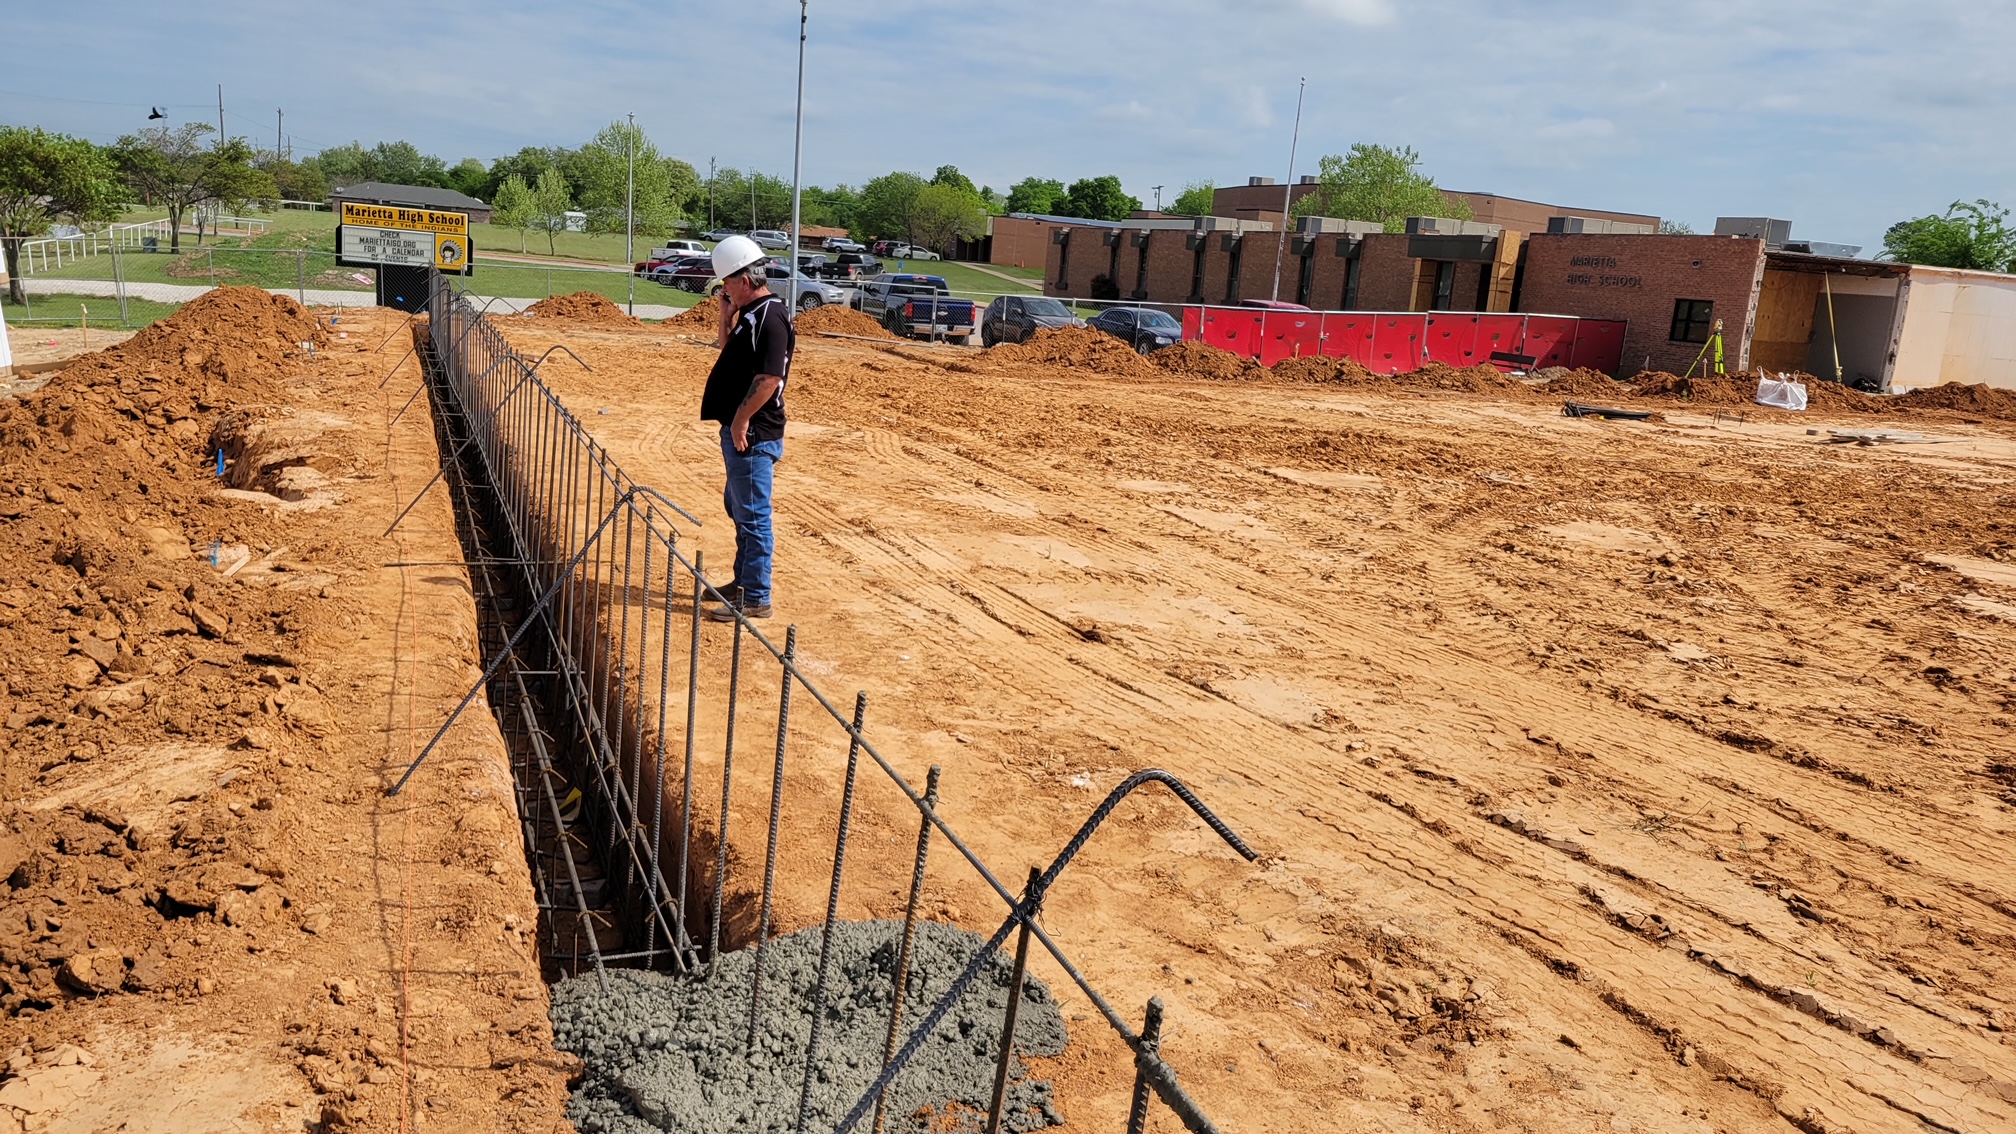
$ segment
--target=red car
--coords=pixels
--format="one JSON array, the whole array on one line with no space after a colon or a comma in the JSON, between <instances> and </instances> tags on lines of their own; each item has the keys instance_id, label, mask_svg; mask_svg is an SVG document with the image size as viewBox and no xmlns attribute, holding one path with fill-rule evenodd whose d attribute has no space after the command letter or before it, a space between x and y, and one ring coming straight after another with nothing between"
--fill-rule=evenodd
<instances>
[{"instance_id":1,"label":"red car","mask_svg":"<svg viewBox=\"0 0 2016 1134\"><path fill-rule=\"evenodd\" d=\"M711 258L707 256L684 256L669 260L649 261L636 265L636 273L664 286L673 287L696 294L701 293L714 276Z\"/></svg>"}]
</instances>

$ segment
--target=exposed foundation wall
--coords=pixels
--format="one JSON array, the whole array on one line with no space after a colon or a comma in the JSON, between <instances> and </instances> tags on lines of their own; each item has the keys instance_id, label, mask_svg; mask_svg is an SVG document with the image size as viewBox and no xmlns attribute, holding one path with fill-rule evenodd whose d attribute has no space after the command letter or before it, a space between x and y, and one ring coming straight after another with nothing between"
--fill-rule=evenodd
<instances>
[{"instance_id":1,"label":"exposed foundation wall","mask_svg":"<svg viewBox=\"0 0 2016 1134\"><path fill-rule=\"evenodd\" d=\"M1919 387L1948 383L1983 383L2004 388L2016 388L2016 276L1938 268L1912 266L1908 280L1903 325L1891 380L1892 387Z\"/></svg>"},{"instance_id":2,"label":"exposed foundation wall","mask_svg":"<svg viewBox=\"0 0 2016 1134\"><path fill-rule=\"evenodd\" d=\"M1703 351L1701 343L1672 341L1669 337L1676 298L1710 300L1716 317L1724 322L1725 361L1731 371L1749 366L1752 327L1764 276L1765 248L1762 239L1707 236L1534 234L1530 237L1520 305L1525 311L1627 321L1622 370L1630 373L1642 366L1681 372Z\"/></svg>"}]
</instances>

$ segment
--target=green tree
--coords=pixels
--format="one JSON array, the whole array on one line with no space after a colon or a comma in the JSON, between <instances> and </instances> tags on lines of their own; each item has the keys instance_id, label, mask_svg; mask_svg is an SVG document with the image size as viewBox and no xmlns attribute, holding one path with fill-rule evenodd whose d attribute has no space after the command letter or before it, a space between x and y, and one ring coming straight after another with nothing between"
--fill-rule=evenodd
<instances>
[{"instance_id":1,"label":"green tree","mask_svg":"<svg viewBox=\"0 0 2016 1134\"><path fill-rule=\"evenodd\" d=\"M1001 215L1007 212L1007 200L1001 193L989 186L984 186L978 191L989 215Z\"/></svg>"},{"instance_id":2,"label":"green tree","mask_svg":"<svg viewBox=\"0 0 2016 1134\"><path fill-rule=\"evenodd\" d=\"M1173 214L1188 216L1210 216L1214 200L1215 184L1211 179L1187 183L1167 210Z\"/></svg>"},{"instance_id":3,"label":"green tree","mask_svg":"<svg viewBox=\"0 0 2016 1134\"><path fill-rule=\"evenodd\" d=\"M516 175L528 186L536 185L540 175L550 168L560 167L571 152L561 148L545 147L524 147L515 155L497 158L491 165L487 190L493 195L508 177Z\"/></svg>"},{"instance_id":4,"label":"green tree","mask_svg":"<svg viewBox=\"0 0 2016 1134\"><path fill-rule=\"evenodd\" d=\"M26 301L19 266L20 244L46 231L54 219L62 216L80 224L112 219L123 196L116 167L109 154L87 141L35 128L0 126L0 243L9 280L9 298L18 305Z\"/></svg>"},{"instance_id":5,"label":"green tree","mask_svg":"<svg viewBox=\"0 0 2016 1134\"><path fill-rule=\"evenodd\" d=\"M909 224L909 239L949 257L957 240L977 238L985 232L987 214L983 200L976 190L958 188L950 184L933 183L920 189L912 203Z\"/></svg>"},{"instance_id":6,"label":"green tree","mask_svg":"<svg viewBox=\"0 0 2016 1134\"><path fill-rule=\"evenodd\" d=\"M927 184L920 175L904 172L893 172L873 179L862 187L857 215L860 231L870 238L898 238L915 243L916 238L912 227L917 199Z\"/></svg>"},{"instance_id":7,"label":"green tree","mask_svg":"<svg viewBox=\"0 0 2016 1134\"><path fill-rule=\"evenodd\" d=\"M319 166L311 162L297 163L274 154L270 151L262 151L253 164L272 178L279 197L284 200L318 202L325 201L330 190Z\"/></svg>"},{"instance_id":8,"label":"green tree","mask_svg":"<svg viewBox=\"0 0 2016 1134\"><path fill-rule=\"evenodd\" d=\"M1054 215L1066 192L1064 184L1058 180L1029 177L1010 186L1005 205L1007 213L1022 213Z\"/></svg>"},{"instance_id":9,"label":"green tree","mask_svg":"<svg viewBox=\"0 0 2016 1134\"><path fill-rule=\"evenodd\" d=\"M978 196L979 191L972 181L967 177L954 165L946 164L937 168L930 183L934 185L951 187Z\"/></svg>"},{"instance_id":10,"label":"green tree","mask_svg":"<svg viewBox=\"0 0 2016 1134\"><path fill-rule=\"evenodd\" d=\"M1473 215L1464 199L1445 195L1428 175L1419 172L1420 156L1410 147L1391 148L1374 144L1354 143L1347 155L1327 155L1320 159L1318 187L1295 203L1292 212L1294 216L1311 215L1376 222L1388 233L1404 232L1407 217L1428 216L1467 220Z\"/></svg>"},{"instance_id":11,"label":"green tree","mask_svg":"<svg viewBox=\"0 0 2016 1134\"><path fill-rule=\"evenodd\" d=\"M485 194L491 191L489 187L489 170L479 159L466 158L448 171L446 175L450 188L469 196L484 200L490 200Z\"/></svg>"},{"instance_id":12,"label":"green tree","mask_svg":"<svg viewBox=\"0 0 2016 1134\"><path fill-rule=\"evenodd\" d=\"M354 142L323 150L313 160L330 184L340 188L367 181L379 181L396 184L453 188L446 164L441 158L423 153L415 146L405 141L378 143L368 150Z\"/></svg>"},{"instance_id":13,"label":"green tree","mask_svg":"<svg viewBox=\"0 0 2016 1134\"><path fill-rule=\"evenodd\" d=\"M493 207L492 222L495 226L517 230L521 238L521 253L525 251L529 232L540 223L534 192L518 174L513 173L507 176L495 193L492 201Z\"/></svg>"},{"instance_id":14,"label":"green tree","mask_svg":"<svg viewBox=\"0 0 2016 1134\"><path fill-rule=\"evenodd\" d=\"M1058 207L1058 215L1113 221L1123 220L1132 212L1142 208L1139 199L1125 193L1118 176L1104 175L1073 182Z\"/></svg>"},{"instance_id":15,"label":"green tree","mask_svg":"<svg viewBox=\"0 0 2016 1134\"><path fill-rule=\"evenodd\" d=\"M1897 262L1997 272L2016 272L2016 234L2008 226L2009 210L1982 198L1973 202L1954 202L1944 215L1926 216L1899 222L1884 232L1884 257Z\"/></svg>"},{"instance_id":16,"label":"green tree","mask_svg":"<svg viewBox=\"0 0 2016 1134\"><path fill-rule=\"evenodd\" d=\"M838 184L831 188L805 187L802 198L803 219L807 226L826 226L843 228L852 231L857 227L857 218L860 196L858 192L845 184Z\"/></svg>"},{"instance_id":17,"label":"green tree","mask_svg":"<svg viewBox=\"0 0 2016 1134\"><path fill-rule=\"evenodd\" d=\"M587 214L588 231L602 233L623 233L626 229L626 208L634 172L634 230L639 236L654 237L673 234L685 217L676 203L668 170L656 148L642 130L620 120L609 125L576 152L578 204Z\"/></svg>"},{"instance_id":18,"label":"green tree","mask_svg":"<svg viewBox=\"0 0 2016 1134\"><path fill-rule=\"evenodd\" d=\"M1684 222L1668 219L1662 219L1659 224L1658 229L1659 234L1666 235L1696 235L1695 231L1692 226Z\"/></svg>"},{"instance_id":19,"label":"green tree","mask_svg":"<svg viewBox=\"0 0 2016 1134\"><path fill-rule=\"evenodd\" d=\"M701 179L693 165L681 159L666 156L661 160L669 189L670 200L681 214L689 218L704 209L704 188Z\"/></svg>"},{"instance_id":20,"label":"green tree","mask_svg":"<svg viewBox=\"0 0 2016 1134\"><path fill-rule=\"evenodd\" d=\"M145 201L168 209L171 232L171 251L179 251L179 234L185 213L209 204L234 204L249 200L277 197L278 190L272 177L252 167L253 150L243 138L232 139L220 145L206 145L205 138L215 130L204 123L188 123L179 127L155 127L121 137L114 145L113 156L128 186ZM198 242L203 237L199 223Z\"/></svg>"},{"instance_id":21,"label":"green tree","mask_svg":"<svg viewBox=\"0 0 2016 1134\"><path fill-rule=\"evenodd\" d=\"M557 167L550 167L541 173L532 191L531 214L535 227L543 229L549 238L549 255L556 254L555 235L566 228L567 219L565 214L573 208L573 202L567 181Z\"/></svg>"}]
</instances>

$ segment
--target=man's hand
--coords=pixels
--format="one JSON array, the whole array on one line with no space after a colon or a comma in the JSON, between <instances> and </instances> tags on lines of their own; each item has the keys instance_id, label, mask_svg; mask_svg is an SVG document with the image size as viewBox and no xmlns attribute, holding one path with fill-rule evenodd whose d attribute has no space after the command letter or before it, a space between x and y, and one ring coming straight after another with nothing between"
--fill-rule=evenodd
<instances>
[{"instance_id":1,"label":"man's hand","mask_svg":"<svg viewBox=\"0 0 2016 1134\"><path fill-rule=\"evenodd\" d=\"M747 452L749 447L748 436L749 419L747 413L738 413L731 424L731 440L737 453Z\"/></svg>"}]
</instances>

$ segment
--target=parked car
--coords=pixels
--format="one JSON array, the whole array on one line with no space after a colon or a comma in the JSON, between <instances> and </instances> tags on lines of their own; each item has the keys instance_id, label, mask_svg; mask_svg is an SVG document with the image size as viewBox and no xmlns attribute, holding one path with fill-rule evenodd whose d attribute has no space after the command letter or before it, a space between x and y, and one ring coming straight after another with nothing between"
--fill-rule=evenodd
<instances>
[{"instance_id":1,"label":"parked car","mask_svg":"<svg viewBox=\"0 0 2016 1134\"><path fill-rule=\"evenodd\" d=\"M842 252L835 255L822 271L816 273L824 278L852 282L871 279L883 271L883 262L874 256L864 252Z\"/></svg>"},{"instance_id":2,"label":"parked car","mask_svg":"<svg viewBox=\"0 0 2016 1134\"><path fill-rule=\"evenodd\" d=\"M1173 317L1159 310L1136 307L1115 307L1103 311L1088 322L1091 327L1126 341L1140 353L1147 354L1182 340L1182 327Z\"/></svg>"},{"instance_id":3,"label":"parked car","mask_svg":"<svg viewBox=\"0 0 2016 1134\"><path fill-rule=\"evenodd\" d=\"M902 260L907 259L933 261L942 260L941 256L927 248L902 242L889 242L889 249L885 252L878 251L877 255L883 255L893 259Z\"/></svg>"},{"instance_id":4,"label":"parked car","mask_svg":"<svg viewBox=\"0 0 2016 1134\"><path fill-rule=\"evenodd\" d=\"M813 278L802 271L795 272L797 279L797 309L804 312L826 304L843 304L848 302L848 293L840 288ZM786 265L773 260L765 265L769 288L775 294L787 297L793 273ZM723 286L717 281L707 285L707 295L720 295Z\"/></svg>"},{"instance_id":5,"label":"parked car","mask_svg":"<svg viewBox=\"0 0 2016 1134\"><path fill-rule=\"evenodd\" d=\"M1283 301L1252 299L1245 299L1240 301L1238 306L1271 310L1283 310L1308 311L1312 309L1306 305Z\"/></svg>"},{"instance_id":6,"label":"parked car","mask_svg":"<svg viewBox=\"0 0 2016 1134\"><path fill-rule=\"evenodd\" d=\"M673 287L696 294L702 291L713 277L713 268L710 255L678 257L674 259L650 262L643 266L638 273L663 286Z\"/></svg>"},{"instance_id":7,"label":"parked car","mask_svg":"<svg viewBox=\"0 0 2016 1134\"><path fill-rule=\"evenodd\" d=\"M797 266L808 274L817 278L824 277L831 262L827 256L817 253L802 253L797 256Z\"/></svg>"},{"instance_id":8,"label":"parked car","mask_svg":"<svg viewBox=\"0 0 2016 1134\"><path fill-rule=\"evenodd\" d=\"M668 240L663 247L653 249L648 255L649 260L670 260L685 256L698 256L710 254L707 245L698 240L682 239Z\"/></svg>"},{"instance_id":9,"label":"parked car","mask_svg":"<svg viewBox=\"0 0 2016 1134\"><path fill-rule=\"evenodd\" d=\"M1085 327L1086 323L1071 312L1067 306L1057 299L1039 296L998 296L987 306L981 322L980 333L983 345L992 346L1002 342L1015 343L1025 342L1038 328Z\"/></svg>"},{"instance_id":10,"label":"parked car","mask_svg":"<svg viewBox=\"0 0 2016 1134\"><path fill-rule=\"evenodd\" d=\"M700 234L702 240L717 243L731 235L741 235L734 230L726 229L715 229Z\"/></svg>"},{"instance_id":11,"label":"parked car","mask_svg":"<svg viewBox=\"0 0 2016 1134\"><path fill-rule=\"evenodd\" d=\"M859 253L867 251L867 247L847 237L833 237L825 239L822 246L824 251L831 253Z\"/></svg>"},{"instance_id":12,"label":"parked car","mask_svg":"<svg viewBox=\"0 0 2016 1134\"><path fill-rule=\"evenodd\" d=\"M789 234L779 230L754 230L747 235L761 247L770 250L789 250L792 244Z\"/></svg>"},{"instance_id":13,"label":"parked car","mask_svg":"<svg viewBox=\"0 0 2016 1134\"><path fill-rule=\"evenodd\" d=\"M944 278L929 275L884 273L875 277L855 292L851 304L900 337L941 337L959 346L968 343L975 329L976 309L972 301L953 297Z\"/></svg>"},{"instance_id":14,"label":"parked car","mask_svg":"<svg viewBox=\"0 0 2016 1134\"><path fill-rule=\"evenodd\" d=\"M880 257L886 257L891 255L893 249L902 243L894 240L885 239L875 241L870 245L869 250L873 255Z\"/></svg>"}]
</instances>

